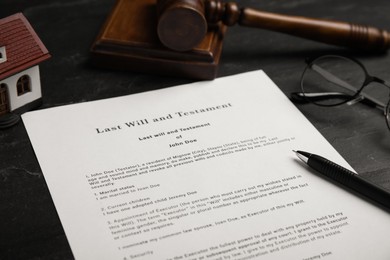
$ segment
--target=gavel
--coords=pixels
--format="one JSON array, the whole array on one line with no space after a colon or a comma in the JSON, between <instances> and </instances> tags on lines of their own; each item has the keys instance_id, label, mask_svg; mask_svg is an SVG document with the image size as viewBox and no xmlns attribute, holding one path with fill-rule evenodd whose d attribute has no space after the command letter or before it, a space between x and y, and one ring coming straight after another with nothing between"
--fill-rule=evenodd
<instances>
[{"instance_id":1,"label":"gavel","mask_svg":"<svg viewBox=\"0 0 390 260\"><path fill-rule=\"evenodd\" d=\"M157 0L157 9L158 15L157 34L162 44L171 49L177 51L187 51L192 49L198 45L203 39L207 33L208 27L221 22L228 26L238 24L242 26L252 27L275 31L329 44L350 48L378 52L387 50L390 46L390 32L373 27L343 22L277 14L249 8L239 8L237 4L233 2L225 3L221 0Z\"/></svg>"}]
</instances>

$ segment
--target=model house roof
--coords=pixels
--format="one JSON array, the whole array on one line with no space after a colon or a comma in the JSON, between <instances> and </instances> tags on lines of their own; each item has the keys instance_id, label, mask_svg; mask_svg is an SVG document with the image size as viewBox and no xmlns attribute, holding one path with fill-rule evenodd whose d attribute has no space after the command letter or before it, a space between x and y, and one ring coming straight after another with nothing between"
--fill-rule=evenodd
<instances>
[{"instance_id":1,"label":"model house roof","mask_svg":"<svg viewBox=\"0 0 390 260\"><path fill-rule=\"evenodd\" d=\"M5 18L0 19L0 80L1 80L21 71L38 64L46 59L50 58L50 54L30 24L22 13L18 13Z\"/></svg>"}]
</instances>

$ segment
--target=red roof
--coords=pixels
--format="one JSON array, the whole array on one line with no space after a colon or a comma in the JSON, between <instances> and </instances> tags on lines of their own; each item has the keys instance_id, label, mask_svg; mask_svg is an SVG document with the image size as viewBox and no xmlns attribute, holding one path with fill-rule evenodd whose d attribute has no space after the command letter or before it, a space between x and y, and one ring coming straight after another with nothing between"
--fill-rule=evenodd
<instances>
[{"instance_id":1,"label":"red roof","mask_svg":"<svg viewBox=\"0 0 390 260\"><path fill-rule=\"evenodd\" d=\"M0 48L5 46L7 61L3 63L0 63L0 80L1 80L21 71L38 64L46 59L50 58L50 54L30 24L22 13L18 13L5 18L0 19Z\"/></svg>"}]
</instances>

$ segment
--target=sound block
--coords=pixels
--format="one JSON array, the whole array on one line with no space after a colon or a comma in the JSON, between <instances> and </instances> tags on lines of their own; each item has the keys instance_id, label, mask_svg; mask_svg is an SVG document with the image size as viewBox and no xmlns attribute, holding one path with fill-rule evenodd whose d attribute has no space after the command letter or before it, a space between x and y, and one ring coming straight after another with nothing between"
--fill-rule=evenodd
<instances>
[{"instance_id":1,"label":"sound block","mask_svg":"<svg viewBox=\"0 0 390 260\"><path fill-rule=\"evenodd\" d=\"M126 70L163 75L196 79L215 79L221 54L223 37L226 31L226 27L221 24L214 25L209 27L205 38L199 45L192 50L184 52L173 51L163 46L159 40L157 33L157 19L156 0L118 0L103 26L98 36L91 47L91 60L94 65L105 68Z\"/></svg>"}]
</instances>

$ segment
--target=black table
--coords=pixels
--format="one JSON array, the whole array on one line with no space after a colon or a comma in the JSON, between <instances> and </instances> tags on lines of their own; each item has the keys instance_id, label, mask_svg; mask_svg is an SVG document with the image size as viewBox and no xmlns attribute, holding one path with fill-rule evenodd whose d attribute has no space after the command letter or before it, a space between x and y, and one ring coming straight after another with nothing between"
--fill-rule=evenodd
<instances>
[{"instance_id":1,"label":"black table","mask_svg":"<svg viewBox=\"0 0 390 260\"><path fill-rule=\"evenodd\" d=\"M115 5L115 0L34 0L3 0L0 6L1 19L16 12L23 12L51 53L53 57L40 66L43 95L43 108L113 97L192 82L188 79L100 69L93 67L89 62L89 49L110 10ZM40 168L22 122L13 127L0 132L0 259L74 259ZM324 54L343 54L357 58L365 64L371 74L390 80L390 54L371 54L352 51L278 33L239 27L229 28L225 39L218 76L230 75L242 72L263 69L287 96L291 91L298 91L300 76L305 66L303 59ZM385 187L390 188L390 134L382 114L376 109L360 104L330 108L323 108L308 104L303 105L297 104L298 107L324 136L351 165L360 174ZM357 23L368 24L390 30L390 2L386 0L376 0L368 2L363 0L339 0L293 1L289 0L271 1L248 1L240 1L240 5L260 8L267 11L295 15L334 19Z\"/></svg>"}]
</instances>

